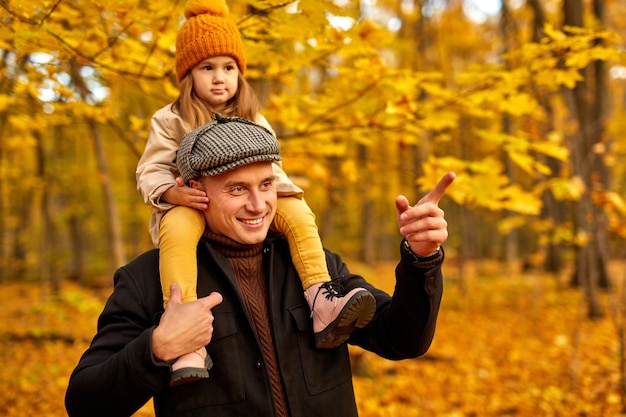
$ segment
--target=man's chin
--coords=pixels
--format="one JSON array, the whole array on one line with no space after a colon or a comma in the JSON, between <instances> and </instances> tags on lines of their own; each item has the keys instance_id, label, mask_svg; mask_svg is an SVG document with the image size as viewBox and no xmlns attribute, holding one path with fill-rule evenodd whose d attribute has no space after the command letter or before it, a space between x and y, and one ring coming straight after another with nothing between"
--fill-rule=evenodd
<instances>
[{"instance_id":1,"label":"man's chin","mask_svg":"<svg viewBox=\"0 0 626 417\"><path fill-rule=\"evenodd\" d=\"M268 230L266 228L265 230L253 231L255 232L246 231L239 233L234 240L241 244L252 245L260 243L264 241L268 234Z\"/></svg>"}]
</instances>

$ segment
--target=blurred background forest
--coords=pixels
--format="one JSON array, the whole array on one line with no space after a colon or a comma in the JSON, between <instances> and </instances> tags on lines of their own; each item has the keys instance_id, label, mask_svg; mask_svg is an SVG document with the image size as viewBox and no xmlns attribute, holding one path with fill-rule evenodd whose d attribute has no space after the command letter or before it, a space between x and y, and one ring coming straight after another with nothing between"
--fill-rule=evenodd
<instances>
[{"instance_id":1,"label":"blurred background forest","mask_svg":"<svg viewBox=\"0 0 626 417\"><path fill-rule=\"evenodd\" d=\"M263 112L279 135L286 172L301 186L315 213L325 245L365 266L384 265L397 257L399 237L395 222L394 197L405 193L414 202L450 169L459 175L443 202L450 228L447 270L459 308L479 291L476 273L523 283L520 292L532 287L531 295L562 305L536 288L573 291L554 296L573 302L576 334L580 335L581 315L606 333L592 350L611 356L610 387L597 403L623 403L624 378L623 270L626 230L626 52L626 2L616 0L228 0L231 13L243 36L248 63L247 76L263 103ZM10 324L0 341L8 347L29 338L47 341L58 338L53 310L72 323L75 315L93 314L103 305L102 293L92 294L93 287L110 291L113 270L152 247L147 230L150 211L136 190L135 168L147 138L149 120L154 111L176 98L178 89L173 69L177 28L182 24L185 1L0 0L0 283L6 302L36 303L31 309L15 306L5 320L22 320L34 313L36 322L15 335ZM78 325L56 343L78 345L69 369L93 333L93 328L75 336ZM444 415L573 415L560 412L525 414L496 407L494 414L468 410ZM21 394L37 387L38 377L29 374L19 378ZM483 307L506 300L525 311L513 296L479 304ZM545 276L555 277L537 287L527 276ZM582 409L577 415L611 415L604 411ZM575 339L559 338L555 343L572 348ZM563 401L563 393L548 390L551 400ZM61 382L67 377L65 367L56 374ZM378 415L421 415L389 411ZM478 260L491 267L476 269Z\"/></svg>"}]
</instances>

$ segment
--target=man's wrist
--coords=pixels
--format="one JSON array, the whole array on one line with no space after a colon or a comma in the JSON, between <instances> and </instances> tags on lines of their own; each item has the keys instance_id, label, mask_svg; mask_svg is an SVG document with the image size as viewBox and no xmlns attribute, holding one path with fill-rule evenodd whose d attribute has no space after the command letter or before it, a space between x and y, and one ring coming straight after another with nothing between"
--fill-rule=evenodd
<instances>
[{"instance_id":1,"label":"man's wrist","mask_svg":"<svg viewBox=\"0 0 626 417\"><path fill-rule=\"evenodd\" d=\"M423 267L436 266L442 261L443 257L443 251L441 247L438 247L435 251L430 254L426 256L421 256L416 254L412 249L409 243L406 239L403 239L401 244L403 256L410 261L413 265Z\"/></svg>"},{"instance_id":2,"label":"man's wrist","mask_svg":"<svg viewBox=\"0 0 626 417\"><path fill-rule=\"evenodd\" d=\"M158 337L157 332L159 331L155 327L152 332L150 343L150 348L152 355L153 360L158 363L164 363L171 364L175 362L176 358L169 360L163 357L167 357L166 353L159 348L159 342L155 341L155 337Z\"/></svg>"}]
</instances>

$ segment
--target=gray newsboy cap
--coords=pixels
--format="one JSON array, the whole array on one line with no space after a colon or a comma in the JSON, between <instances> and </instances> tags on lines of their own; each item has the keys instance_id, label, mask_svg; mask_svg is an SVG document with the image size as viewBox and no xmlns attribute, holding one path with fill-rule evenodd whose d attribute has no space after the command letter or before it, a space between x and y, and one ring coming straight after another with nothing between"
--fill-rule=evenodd
<instances>
[{"instance_id":1,"label":"gray newsboy cap","mask_svg":"<svg viewBox=\"0 0 626 417\"><path fill-rule=\"evenodd\" d=\"M185 182L203 176L213 176L253 162L266 161L281 161L279 154L280 144L271 132L262 126L245 119L235 117L231 118L223 118L216 114L216 120L195 129L186 134L183 138L178 149L176 162L181 176Z\"/></svg>"}]
</instances>

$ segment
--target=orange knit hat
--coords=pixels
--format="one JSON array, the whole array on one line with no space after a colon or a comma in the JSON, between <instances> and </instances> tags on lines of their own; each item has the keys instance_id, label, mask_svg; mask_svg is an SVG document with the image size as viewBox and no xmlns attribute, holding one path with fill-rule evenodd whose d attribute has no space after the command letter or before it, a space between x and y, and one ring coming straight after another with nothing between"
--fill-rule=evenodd
<instances>
[{"instance_id":1,"label":"orange knit hat","mask_svg":"<svg viewBox=\"0 0 626 417\"><path fill-rule=\"evenodd\" d=\"M225 0L188 0L185 9L186 21L178 32L176 43L176 73L179 81L195 66L204 59L215 56L232 56L238 64L241 74L245 72L246 64L241 37L236 24L228 19L229 10Z\"/></svg>"}]
</instances>

